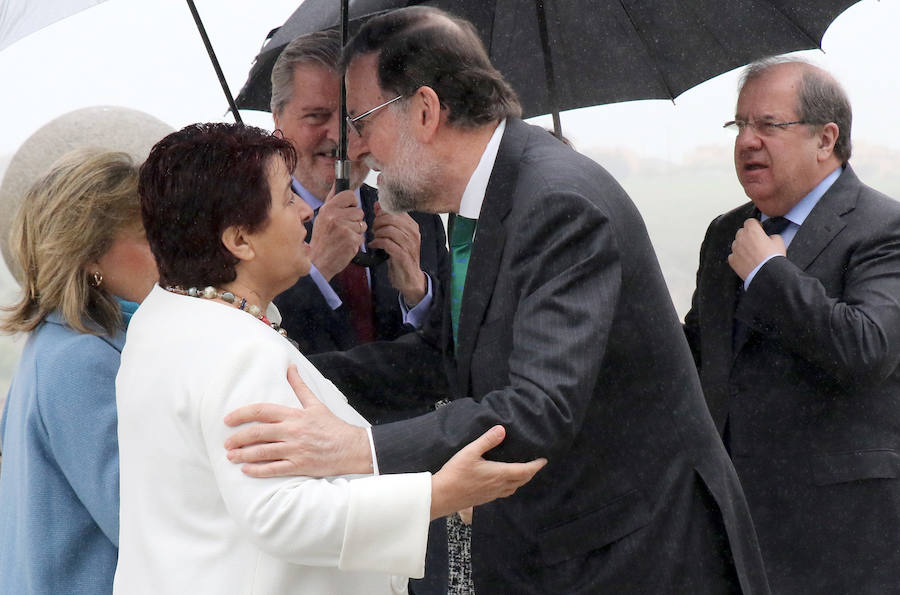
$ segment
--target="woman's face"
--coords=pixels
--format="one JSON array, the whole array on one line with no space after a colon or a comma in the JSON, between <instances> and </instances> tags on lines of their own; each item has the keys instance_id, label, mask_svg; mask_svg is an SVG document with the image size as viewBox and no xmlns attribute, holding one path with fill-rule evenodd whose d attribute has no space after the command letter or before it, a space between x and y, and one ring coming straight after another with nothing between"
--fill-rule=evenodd
<instances>
[{"instance_id":1,"label":"woman's face","mask_svg":"<svg viewBox=\"0 0 900 595\"><path fill-rule=\"evenodd\" d=\"M112 294L126 300L139 303L146 297L158 279L158 271L142 226L138 225L127 227L117 232L110 247L96 264L96 269L89 268L87 272L90 276L97 270L104 276L100 287Z\"/></svg>"},{"instance_id":2,"label":"woman's face","mask_svg":"<svg viewBox=\"0 0 900 595\"><path fill-rule=\"evenodd\" d=\"M267 179L271 195L271 203L266 223L260 230L248 235L251 241L255 256L253 260L258 275L265 279L266 289L275 295L291 287L300 277L308 274L311 266L309 248L305 241L308 232L303 224L313 216L312 209L291 189L291 177L283 160L278 156L269 159Z\"/></svg>"}]
</instances>

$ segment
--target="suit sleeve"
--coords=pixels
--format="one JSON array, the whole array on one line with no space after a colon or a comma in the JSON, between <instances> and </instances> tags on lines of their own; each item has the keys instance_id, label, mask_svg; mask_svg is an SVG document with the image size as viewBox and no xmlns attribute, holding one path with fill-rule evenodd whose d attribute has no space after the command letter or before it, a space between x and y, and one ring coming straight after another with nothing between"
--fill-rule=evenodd
<instances>
[{"instance_id":1,"label":"suit sleeve","mask_svg":"<svg viewBox=\"0 0 900 595\"><path fill-rule=\"evenodd\" d=\"M900 362L900 208L892 206L879 212L879 221L869 221L864 230L846 228L843 233L855 233L859 236L850 243L842 261L834 265L842 273L841 288L828 290L819 278L800 269L786 258L773 258L762 267L742 300L738 314L744 322L780 342L786 349L821 369L824 375L845 386L880 382L894 372Z\"/></svg>"},{"instance_id":2,"label":"suit sleeve","mask_svg":"<svg viewBox=\"0 0 900 595\"><path fill-rule=\"evenodd\" d=\"M344 393L354 408L373 423L421 415L432 410L436 402L448 397L450 392L441 351L434 338L440 335L440 330L432 327L438 317L432 316L424 328L404 335L392 341L380 341L360 346L347 351L310 355L310 361Z\"/></svg>"},{"instance_id":3,"label":"suit sleeve","mask_svg":"<svg viewBox=\"0 0 900 595\"><path fill-rule=\"evenodd\" d=\"M495 423L507 427L506 441L488 454L494 459L523 462L542 455L552 460L567 450L579 432L594 391L618 304L623 272L614 222L594 204L579 194L547 190L504 224L507 234L498 279L504 276L503 295L493 292L488 317L482 324L473 357L473 377L489 373L500 379L480 399L460 398L424 417L373 427L373 433L380 469L385 472L439 468L451 455ZM498 253L487 258L502 258Z\"/></svg>"},{"instance_id":4,"label":"suit sleeve","mask_svg":"<svg viewBox=\"0 0 900 595\"><path fill-rule=\"evenodd\" d=\"M721 217L717 217L709 226L701 246L695 284L695 289L692 296L691 306L684 319L683 329L696 366L699 372L702 366L701 335L699 325L699 318L700 298L699 294L701 279L701 272L705 269L707 258L708 247L711 245L714 227Z\"/></svg>"}]
</instances>

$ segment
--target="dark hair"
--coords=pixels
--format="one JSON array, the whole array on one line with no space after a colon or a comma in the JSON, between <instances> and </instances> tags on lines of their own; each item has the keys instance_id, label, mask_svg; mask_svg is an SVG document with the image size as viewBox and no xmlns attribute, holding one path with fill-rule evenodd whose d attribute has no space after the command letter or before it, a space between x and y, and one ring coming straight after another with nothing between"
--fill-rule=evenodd
<instances>
[{"instance_id":1,"label":"dark hair","mask_svg":"<svg viewBox=\"0 0 900 595\"><path fill-rule=\"evenodd\" d=\"M241 226L251 233L263 229L268 222L271 197L267 176L269 160L274 157L283 159L289 171L295 169L296 153L290 143L259 128L227 123L198 123L186 127L165 137L154 146L140 170L138 191L140 196L142 216L148 240L159 269L161 285L179 285L183 287L201 287L231 282L236 278L235 266L238 261L221 242L221 233L230 226Z\"/></svg>"},{"instance_id":2,"label":"dark hair","mask_svg":"<svg viewBox=\"0 0 900 595\"><path fill-rule=\"evenodd\" d=\"M797 95L798 104L797 109L799 118L805 122L820 126L832 122L838 126L839 133L834 146L834 154L845 164L850 158L852 150L851 138L852 112L849 100L842 86L827 72L801 59L771 57L756 61L747 67L739 81L739 89L743 89L746 84L761 77L774 67L786 64L797 64L801 69L801 77Z\"/></svg>"},{"instance_id":3,"label":"dark hair","mask_svg":"<svg viewBox=\"0 0 900 595\"><path fill-rule=\"evenodd\" d=\"M294 69L299 65L316 65L337 72L341 49L340 34L335 30L326 30L303 35L290 42L279 55L273 67L271 75L271 85L272 89L270 107L272 113L280 115L284 108L292 100Z\"/></svg>"},{"instance_id":4,"label":"dark hair","mask_svg":"<svg viewBox=\"0 0 900 595\"><path fill-rule=\"evenodd\" d=\"M390 12L369 20L345 48L341 63L344 71L356 55L378 52L378 85L389 94L411 96L422 86L433 88L442 105L449 110L448 124L464 128L474 128L508 117L520 117L521 109L516 93L492 65L476 31L472 24L431 7L417 6Z\"/></svg>"}]
</instances>

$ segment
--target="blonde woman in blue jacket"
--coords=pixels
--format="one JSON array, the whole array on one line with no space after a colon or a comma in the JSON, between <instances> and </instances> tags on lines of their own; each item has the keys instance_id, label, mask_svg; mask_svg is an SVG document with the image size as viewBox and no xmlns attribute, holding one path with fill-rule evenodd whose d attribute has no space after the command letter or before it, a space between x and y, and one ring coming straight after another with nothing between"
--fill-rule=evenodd
<instances>
[{"instance_id":1,"label":"blonde woman in blue jacket","mask_svg":"<svg viewBox=\"0 0 900 595\"><path fill-rule=\"evenodd\" d=\"M117 559L119 483L115 381L128 320L157 278L156 266L144 236L137 193L137 169L127 154L82 150L64 156L28 192L11 228L11 249L21 270L22 295L18 303L8 307L0 328L7 333L30 333L10 388L0 428L3 458L0 470L0 594L110 593Z\"/></svg>"}]
</instances>

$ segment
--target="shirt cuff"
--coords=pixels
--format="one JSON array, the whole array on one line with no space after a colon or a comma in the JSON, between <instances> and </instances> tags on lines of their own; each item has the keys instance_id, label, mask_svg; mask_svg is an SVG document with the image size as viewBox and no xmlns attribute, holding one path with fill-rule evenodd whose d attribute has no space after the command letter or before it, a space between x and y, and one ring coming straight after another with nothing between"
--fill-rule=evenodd
<instances>
[{"instance_id":1,"label":"shirt cuff","mask_svg":"<svg viewBox=\"0 0 900 595\"><path fill-rule=\"evenodd\" d=\"M335 310L342 305L342 301L330 284L318 270L315 265L311 265L309 275L316 285L326 302L332 310Z\"/></svg>"},{"instance_id":2,"label":"shirt cuff","mask_svg":"<svg viewBox=\"0 0 900 595\"><path fill-rule=\"evenodd\" d=\"M746 292L752 280L765 263L774 258L778 256L784 256L780 254L773 254L767 257L752 270L744 281L743 287Z\"/></svg>"},{"instance_id":3,"label":"shirt cuff","mask_svg":"<svg viewBox=\"0 0 900 595\"><path fill-rule=\"evenodd\" d=\"M433 287L430 275L426 274L427 290L425 295L421 301L414 307L410 309L406 304L402 294L398 295L402 316L403 323L408 324L417 329L421 327L427 318L433 299Z\"/></svg>"},{"instance_id":4,"label":"shirt cuff","mask_svg":"<svg viewBox=\"0 0 900 595\"><path fill-rule=\"evenodd\" d=\"M371 427L365 427L370 447L371 454L372 460L372 474L376 476L379 475L379 470L376 455L373 436L372 432Z\"/></svg>"}]
</instances>

